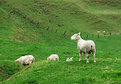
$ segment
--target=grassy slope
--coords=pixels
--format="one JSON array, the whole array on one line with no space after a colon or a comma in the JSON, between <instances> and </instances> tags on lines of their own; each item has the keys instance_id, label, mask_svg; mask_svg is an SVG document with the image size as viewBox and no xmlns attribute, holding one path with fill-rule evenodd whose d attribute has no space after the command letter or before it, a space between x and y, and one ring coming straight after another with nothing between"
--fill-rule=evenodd
<instances>
[{"instance_id":1,"label":"grassy slope","mask_svg":"<svg viewBox=\"0 0 121 84\"><path fill-rule=\"evenodd\" d=\"M1 66L0 64L1 77L0 81L4 81L0 83L12 84L14 83L18 84L29 83L41 83L45 84L49 82L62 84L63 83L116 83L120 83L121 72L120 71L120 58L121 60L120 53L120 36L116 36L108 37L97 39L97 37L92 38L91 36L87 39L92 39L96 42L97 50L97 62L95 65L91 56L90 57L90 64L87 65L85 61L78 62L78 53L76 47L76 43L70 40L70 36L74 33L79 31L84 32L91 34L96 34L96 30L106 30L107 32L111 32L115 33L120 32L121 23L120 25L121 18L120 5L120 0L112 1L114 0L80 0L82 1L74 0L50 0L52 1L46 0L45 1L39 0L31 0L27 1L23 0L0 0L0 56L0 60ZM22 55L26 55L27 54L31 54L35 56L36 62L30 66L24 67L18 64L13 63L13 61ZM47 62L46 57L53 53L57 53L60 57L60 62ZM73 62L66 63L65 60L68 57L75 57ZM65 36L62 34L66 31L67 32ZM115 46L117 49L114 50Z\"/></svg>"},{"instance_id":2,"label":"grassy slope","mask_svg":"<svg viewBox=\"0 0 121 84\"><path fill-rule=\"evenodd\" d=\"M64 44L60 46L43 45L39 45L31 43L31 45L24 43L18 43L10 42L10 44L8 42L8 45L15 45L17 44L17 48L15 49L7 49L8 51L12 56L7 56L7 52L6 54L6 56L3 52L2 55L5 55L2 59L6 60L11 59L9 60L13 60L19 57L20 55L25 54L32 54L35 56L36 60L36 62L30 66L23 68L23 70L17 73L12 76L7 80L2 83L5 84L10 84L17 83L15 84L34 83L40 83L45 84L49 82L54 83L60 83L58 84L67 83L98 83L96 84L102 83L106 83L104 84L111 83L120 83L121 72L120 71L121 56L120 55L121 51L118 51L121 49L119 45L121 40L118 39L121 37L121 36L111 36L113 37L104 38L96 39L98 38L93 38L93 39L96 43L97 47L97 51L96 55L97 61L96 65L93 61L91 54L90 57L90 63L86 65L86 61L79 62L78 59L79 58L78 55L75 43L70 42L71 46ZM50 62L46 61L46 57L53 52L58 53L60 57L60 61L59 62L55 62L51 61ZM68 57L74 57L74 61L72 62L65 62L65 59ZM54 45L57 44L56 42ZM116 47L116 49L113 48ZM13 51L11 52L9 52L9 51ZM106 46L105 48L103 47ZM15 52L17 53L12 53Z\"/></svg>"}]
</instances>

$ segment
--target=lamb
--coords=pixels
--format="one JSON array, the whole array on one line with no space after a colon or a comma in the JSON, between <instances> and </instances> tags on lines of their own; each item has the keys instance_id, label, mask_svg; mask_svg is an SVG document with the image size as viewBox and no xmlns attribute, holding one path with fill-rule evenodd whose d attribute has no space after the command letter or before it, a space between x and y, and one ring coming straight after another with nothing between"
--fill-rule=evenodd
<instances>
[{"instance_id":1,"label":"lamb","mask_svg":"<svg viewBox=\"0 0 121 84\"><path fill-rule=\"evenodd\" d=\"M67 61L73 61L73 57L70 58L70 57L65 60Z\"/></svg>"},{"instance_id":2,"label":"lamb","mask_svg":"<svg viewBox=\"0 0 121 84\"><path fill-rule=\"evenodd\" d=\"M92 52L93 56L94 62L96 62L95 57L96 48L95 47L95 43L91 40L84 40L80 37L80 33L76 34L75 33L72 37L71 35L71 40L76 40L77 42L77 46L80 56L79 62L81 59L81 54L84 53L84 60L86 60L85 55L87 55L87 63L89 63L89 58L88 54L91 54Z\"/></svg>"},{"instance_id":3,"label":"lamb","mask_svg":"<svg viewBox=\"0 0 121 84\"><path fill-rule=\"evenodd\" d=\"M52 60L59 61L59 56L56 54L52 54L46 59L48 60Z\"/></svg>"},{"instance_id":4,"label":"lamb","mask_svg":"<svg viewBox=\"0 0 121 84\"><path fill-rule=\"evenodd\" d=\"M25 65L29 65L33 63L35 59L32 55L27 55L23 56L19 58L16 60L14 61L21 64L25 66Z\"/></svg>"}]
</instances>

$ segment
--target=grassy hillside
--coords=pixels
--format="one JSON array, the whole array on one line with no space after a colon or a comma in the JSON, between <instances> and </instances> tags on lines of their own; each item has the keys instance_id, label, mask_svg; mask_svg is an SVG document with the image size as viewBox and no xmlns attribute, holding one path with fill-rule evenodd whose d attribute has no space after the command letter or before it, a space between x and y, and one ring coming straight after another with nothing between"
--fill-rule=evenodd
<instances>
[{"instance_id":1,"label":"grassy hillside","mask_svg":"<svg viewBox=\"0 0 121 84\"><path fill-rule=\"evenodd\" d=\"M61 0L21 0L0 0L0 83L3 84L49 84L47 83L56 84L70 84L68 83L77 84L83 83L86 84L101 84L120 83L121 79L120 63L121 63L121 50L120 46L121 36L119 35L121 31L121 5L120 7L121 1L119 0ZM86 61L78 61L79 58L75 40L74 42L70 40L70 36L77 32L81 32L82 37L85 39L91 39L95 41L96 45L96 56L97 64L93 63L93 58L90 54L90 63L86 65ZM31 54L35 57L36 61L32 65L28 66L23 66L19 64L14 63L14 60L20 57L21 56ZM50 61L46 61L46 59L49 55L57 52L60 58L59 62ZM74 57L74 61L70 62L65 62L67 57ZM106 31L106 35L112 32L113 36L108 36L108 35L104 37L102 31ZM101 31L99 39L97 36L97 31Z\"/></svg>"},{"instance_id":2,"label":"grassy hillside","mask_svg":"<svg viewBox=\"0 0 121 84\"><path fill-rule=\"evenodd\" d=\"M120 5L121 1L120 0L112 1L114 0L109 1L111 0L75 0L50 0L52 1L47 0L43 1L44 0L31 0L27 1L19 0L10 0L12 1L6 0L1 0L0 6L1 24L0 26L1 30L1 38L9 39L13 41L25 41L29 42L34 40L34 42L39 40L39 42L42 41L44 41L45 36L51 36L49 34L47 35L43 35L46 34L42 32L49 30L47 31L51 33L54 32L55 32L61 35L66 31L67 34L71 35L71 33L78 32L78 31L90 33L90 32L95 33L96 33L97 30L109 32L120 32L120 28L121 26L120 22L121 18L121 12ZM111 6L113 4L116 6Z\"/></svg>"},{"instance_id":3,"label":"grassy hillside","mask_svg":"<svg viewBox=\"0 0 121 84\"><path fill-rule=\"evenodd\" d=\"M68 42L69 43L60 44L60 45L57 43L50 45L37 44L31 43L12 42L4 41L6 42L1 42L2 45L10 45L2 47L1 55L3 55L1 57L3 65L7 67L8 65L8 71L12 69L13 70L19 71L6 80L0 83L5 84L14 84L12 83L21 84L27 84L31 83L40 84L40 83L45 84L49 83L53 84L56 83L60 84L67 83L87 83L85 84L92 83L98 83L96 84L102 83L100 84L106 83L104 84L113 83L120 83L121 79L120 80L121 76L120 67L121 59L120 52L121 54L120 48L121 50L120 46L121 36L110 36L112 37L108 37L97 39L99 38L93 38L93 39L96 43L97 52L96 54L96 58L97 62L95 63L93 63L93 58L91 54L90 57L90 63L86 65L86 61L83 61L79 62L78 60L79 58L78 53L76 47L76 43L72 41L67 40ZM29 66L24 67L21 65L13 63L13 61L22 55L24 55L25 54L31 54L35 56L36 60L37 61L33 64ZM60 61L58 62L50 61L46 61L47 56L51 54L52 53L57 53L60 57ZM71 62L67 62L65 61L67 57L74 57L73 61ZM7 65L5 63L11 63ZM6 50L7 52L5 53L4 51ZM14 48L10 47L13 46L14 46ZM15 69L18 68L18 70ZM115 47L116 49L113 48Z\"/></svg>"}]
</instances>

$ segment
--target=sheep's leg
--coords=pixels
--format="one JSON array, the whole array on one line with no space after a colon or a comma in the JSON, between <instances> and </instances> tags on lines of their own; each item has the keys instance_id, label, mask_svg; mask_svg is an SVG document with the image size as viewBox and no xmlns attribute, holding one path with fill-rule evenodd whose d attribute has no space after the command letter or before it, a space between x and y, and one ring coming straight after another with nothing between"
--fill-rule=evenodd
<instances>
[{"instance_id":1,"label":"sheep's leg","mask_svg":"<svg viewBox=\"0 0 121 84\"><path fill-rule=\"evenodd\" d=\"M84 60L86 60L86 56L85 58L86 55L84 51Z\"/></svg>"},{"instance_id":2,"label":"sheep's leg","mask_svg":"<svg viewBox=\"0 0 121 84\"><path fill-rule=\"evenodd\" d=\"M96 62L95 57L95 52L93 52L93 56L94 62Z\"/></svg>"},{"instance_id":3,"label":"sheep's leg","mask_svg":"<svg viewBox=\"0 0 121 84\"><path fill-rule=\"evenodd\" d=\"M80 56L79 61L81 61L81 56L82 52L80 50L79 52Z\"/></svg>"},{"instance_id":4,"label":"sheep's leg","mask_svg":"<svg viewBox=\"0 0 121 84\"><path fill-rule=\"evenodd\" d=\"M87 63L89 63L89 57L87 52Z\"/></svg>"}]
</instances>

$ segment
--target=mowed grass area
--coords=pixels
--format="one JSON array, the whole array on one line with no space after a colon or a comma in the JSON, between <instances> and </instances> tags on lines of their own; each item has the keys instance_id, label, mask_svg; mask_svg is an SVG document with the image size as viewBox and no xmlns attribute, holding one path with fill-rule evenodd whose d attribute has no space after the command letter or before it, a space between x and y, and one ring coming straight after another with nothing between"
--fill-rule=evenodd
<instances>
[{"instance_id":1,"label":"mowed grass area","mask_svg":"<svg viewBox=\"0 0 121 84\"><path fill-rule=\"evenodd\" d=\"M121 61L121 49L120 45L121 41L121 36L119 35L121 30L121 9L120 5L121 1L119 0L60 0L19 0L0 0L0 83L3 84L49 84L47 83L54 84L85 84L120 84L121 78L121 69L120 65ZM93 63L93 59L92 55L89 56L90 61L89 65L85 63L87 62L83 60L79 63L79 56L77 48L76 41L71 41L70 38L72 34L80 32L84 39L93 39L96 44L96 63ZM29 66L23 66L17 63L14 63L14 61L21 56L30 54L35 57L35 62ZM46 61L47 57L51 54L58 54L61 60L57 62L53 61ZM74 57L72 62L67 62L65 61L67 57ZM102 31L106 31L106 34L112 32L112 36L107 35L104 38ZM100 37L98 39L97 33L98 30L101 30ZM88 38L87 37L88 34Z\"/></svg>"}]
</instances>

